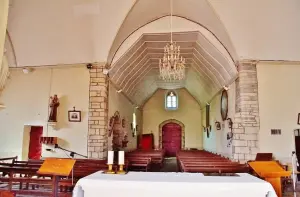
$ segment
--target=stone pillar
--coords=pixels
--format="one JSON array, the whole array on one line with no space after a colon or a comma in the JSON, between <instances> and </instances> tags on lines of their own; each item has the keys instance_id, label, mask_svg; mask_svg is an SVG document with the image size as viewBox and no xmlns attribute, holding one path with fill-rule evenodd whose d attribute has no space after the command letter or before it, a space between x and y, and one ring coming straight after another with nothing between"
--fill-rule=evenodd
<instances>
[{"instance_id":1,"label":"stone pillar","mask_svg":"<svg viewBox=\"0 0 300 197\"><path fill-rule=\"evenodd\" d=\"M108 80L107 75L103 75L103 69L106 64L100 64L98 65L93 65L93 67L90 71L90 75L89 106L89 119L88 142L88 157L95 159L105 159L107 156L107 150L108 140L107 135L108 113Z\"/></svg>"},{"instance_id":2,"label":"stone pillar","mask_svg":"<svg viewBox=\"0 0 300 197\"><path fill-rule=\"evenodd\" d=\"M233 122L233 139L232 143L233 149L233 159L241 162L242 163L246 162L246 161L255 159L256 154L259 150L258 143L258 135L260 123L259 122L259 115L258 92L258 84L257 77L256 62L240 62L238 69L239 74L238 78L236 82L236 113Z\"/></svg>"}]
</instances>

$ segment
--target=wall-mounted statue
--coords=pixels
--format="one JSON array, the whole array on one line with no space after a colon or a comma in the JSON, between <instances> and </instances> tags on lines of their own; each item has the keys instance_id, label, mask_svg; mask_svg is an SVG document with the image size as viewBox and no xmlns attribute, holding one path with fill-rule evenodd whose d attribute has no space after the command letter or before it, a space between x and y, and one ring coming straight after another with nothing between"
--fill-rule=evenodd
<instances>
[{"instance_id":1,"label":"wall-mounted statue","mask_svg":"<svg viewBox=\"0 0 300 197\"><path fill-rule=\"evenodd\" d=\"M123 148L127 147L128 139L126 128L126 122L124 118L122 120L118 111L116 111L114 115L110 118L108 136L111 137L112 135L112 146L113 150L119 150Z\"/></svg>"},{"instance_id":2,"label":"wall-mounted statue","mask_svg":"<svg viewBox=\"0 0 300 197\"><path fill-rule=\"evenodd\" d=\"M49 104L50 110L49 118L48 122L57 122L57 111L59 110L57 110L59 106L60 105L59 100L56 94L52 97L51 95L50 100L50 106Z\"/></svg>"}]
</instances>

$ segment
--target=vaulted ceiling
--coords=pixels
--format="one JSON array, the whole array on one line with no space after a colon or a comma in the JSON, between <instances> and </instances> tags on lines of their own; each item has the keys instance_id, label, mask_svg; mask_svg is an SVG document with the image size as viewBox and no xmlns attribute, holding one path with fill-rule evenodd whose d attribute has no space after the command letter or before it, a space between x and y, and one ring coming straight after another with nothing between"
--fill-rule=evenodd
<instances>
[{"instance_id":1,"label":"vaulted ceiling","mask_svg":"<svg viewBox=\"0 0 300 197\"><path fill-rule=\"evenodd\" d=\"M178 32L173 34L173 40L181 47L181 54L186 60L187 64L185 80L172 82L162 81L159 77L159 61L163 56L164 47L170 42L170 33L143 34L114 64L112 64L109 72L111 81L138 105L142 105L147 98L153 94L157 88L169 89L173 89L185 87L197 100L200 103L205 103L225 85L227 85L237 76L237 71L233 60L223 54L204 36L199 32Z\"/></svg>"},{"instance_id":2,"label":"vaulted ceiling","mask_svg":"<svg viewBox=\"0 0 300 197\"><path fill-rule=\"evenodd\" d=\"M49 0L45 1L37 0L10 0L11 4L9 12L8 29L16 59L15 63L11 62L11 66L33 66L98 62L110 62L118 48L125 39L129 35L138 28L161 17L169 15L170 11L169 0ZM249 0L173 0L174 14L182 19L194 21L210 30L225 46L233 57L238 59L277 60L300 60L300 21L300 0Z\"/></svg>"},{"instance_id":3,"label":"vaulted ceiling","mask_svg":"<svg viewBox=\"0 0 300 197\"><path fill-rule=\"evenodd\" d=\"M8 60L11 67L54 65L63 65L97 62L107 62L111 68L110 73L111 81L118 87L135 103L141 105L158 88L168 88L186 87L195 98L201 103L205 102L221 88L235 78L236 72L234 65L241 59L300 61L300 56L300 11L300 1L296 0L235 0L173 0L174 26L175 38L182 47L183 56L187 58L186 80L171 84L160 81L157 77L158 73L158 58L162 56L162 48L168 40L170 7L169 0L50 0L46 1L36 0L11 0L9 15L6 47Z\"/></svg>"}]
</instances>

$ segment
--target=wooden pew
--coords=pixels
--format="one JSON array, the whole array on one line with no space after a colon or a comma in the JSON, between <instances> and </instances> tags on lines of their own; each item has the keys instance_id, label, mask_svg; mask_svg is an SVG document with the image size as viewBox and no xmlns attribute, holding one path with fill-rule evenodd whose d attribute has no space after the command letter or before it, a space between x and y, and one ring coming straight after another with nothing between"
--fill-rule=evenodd
<instances>
[{"instance_id":1,"label":"wooden pew","mask_svg":"<svg viewBox=\"0 0 300 197\"><path fill-rule=\"evenodd\" d=\"M16 161L13 163L0 163L0 182L8 184L5 190L12 191L18 194L24 195L37 196L48 196L52 194L52 190L51 189L53 185L52 178L51 176L41 176L37 174L37 172L43 162L44 161L39 160L34 161L28 160L30 161ZM81 178L91 174L100 170L107 170L106 160L85 160L76 160L73 171L68 177L64 177L59 181L59 185L60 189L59 196L72 196L72 190L77 181ZM23 184L27 185L24 189ZM72 182L72 177L73 179L73 185Z\"/></svg>"},{"instance_id":2,"label":"wooden pew","mask_svg":"<svg viewBox=\"0 0 300 197\"><path fill-rule=\"evenodd\" d=\"M135 157L136 158L151 158L151 163L155 164L159 164L161 168L162 167L164 159L164 151L162 150L133 150L135 151L126 152L125 158L129 157L131 158ZM130 163L129 165L131 165Z\"/></svg>"},{"instance_id":3,"label":"wooden pew","mask_svg":"<svg viewBox=\"0 0 300 197\"><path fill-rule=\"evenodd\" d=\"M136 168L137 167L142 169L146 171L147 172L150 168L151 161L151 157L142 157L128 156L130 157L126 157L126 159L128 162L129 167L134 168Z\"/></svg>"},{"instance_id":4,"label":"wooden pew","mask_svg":"<svg viewBox=\"0 0 300 197\"><path fill-rule=\"evenodd\" d=\"M18 156L13 157L1 158L0 159L0 163L14 163L14 160L15 162L18 158Z\"/></svg>"},{"instance_id":5,"label":"wooden pew","mask_svg":"<svg viewBox=\"0 0 300 197\"><path fill-rule=\"evenodd\" d=\"M249 167L246 165L235 162L230 161L228 158L223 157L220 155L215 154L205 151L179 151L177 154L177 161L179 168L180 171L185 172L206 173L234 173L249 172Z\"/></svg>"}]
</instances>

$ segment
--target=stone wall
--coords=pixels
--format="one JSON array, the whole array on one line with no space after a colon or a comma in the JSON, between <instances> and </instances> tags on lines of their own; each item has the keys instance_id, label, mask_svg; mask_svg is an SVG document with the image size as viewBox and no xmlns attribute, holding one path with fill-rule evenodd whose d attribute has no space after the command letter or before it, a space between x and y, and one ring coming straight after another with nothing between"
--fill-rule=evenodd
<instances>
[{"instance_id":1,"label":"stone wall","mask_svg":"<svg viewBox=\"0 0 300 197\"><path fill-rule=\"evenodd\" d=\"M105 64L101 64L99 65L94 65L92 69L90 69L90 73L89 108L89 120L88 143L88 157L96 159L103 159L107 157L107 135L108 113L108 76L103 74L103 68Z\"/></svg>"},{"instance_id":2,"label":"stone wall","mask_svg":"<svg viewBox=\"0 0 300 197\"><path fill-rule=\"evenodd\" d=\"M256 154L259 150L258 144L259 120L258 90L257 72L256 67L256 62L241 62L238 66L239 75L236 84L236 113L233 122L233 139L232 143L233 149L233 159L239 161L243 163L249 160L255 159Z\"/></svg>"}]
</instances>

